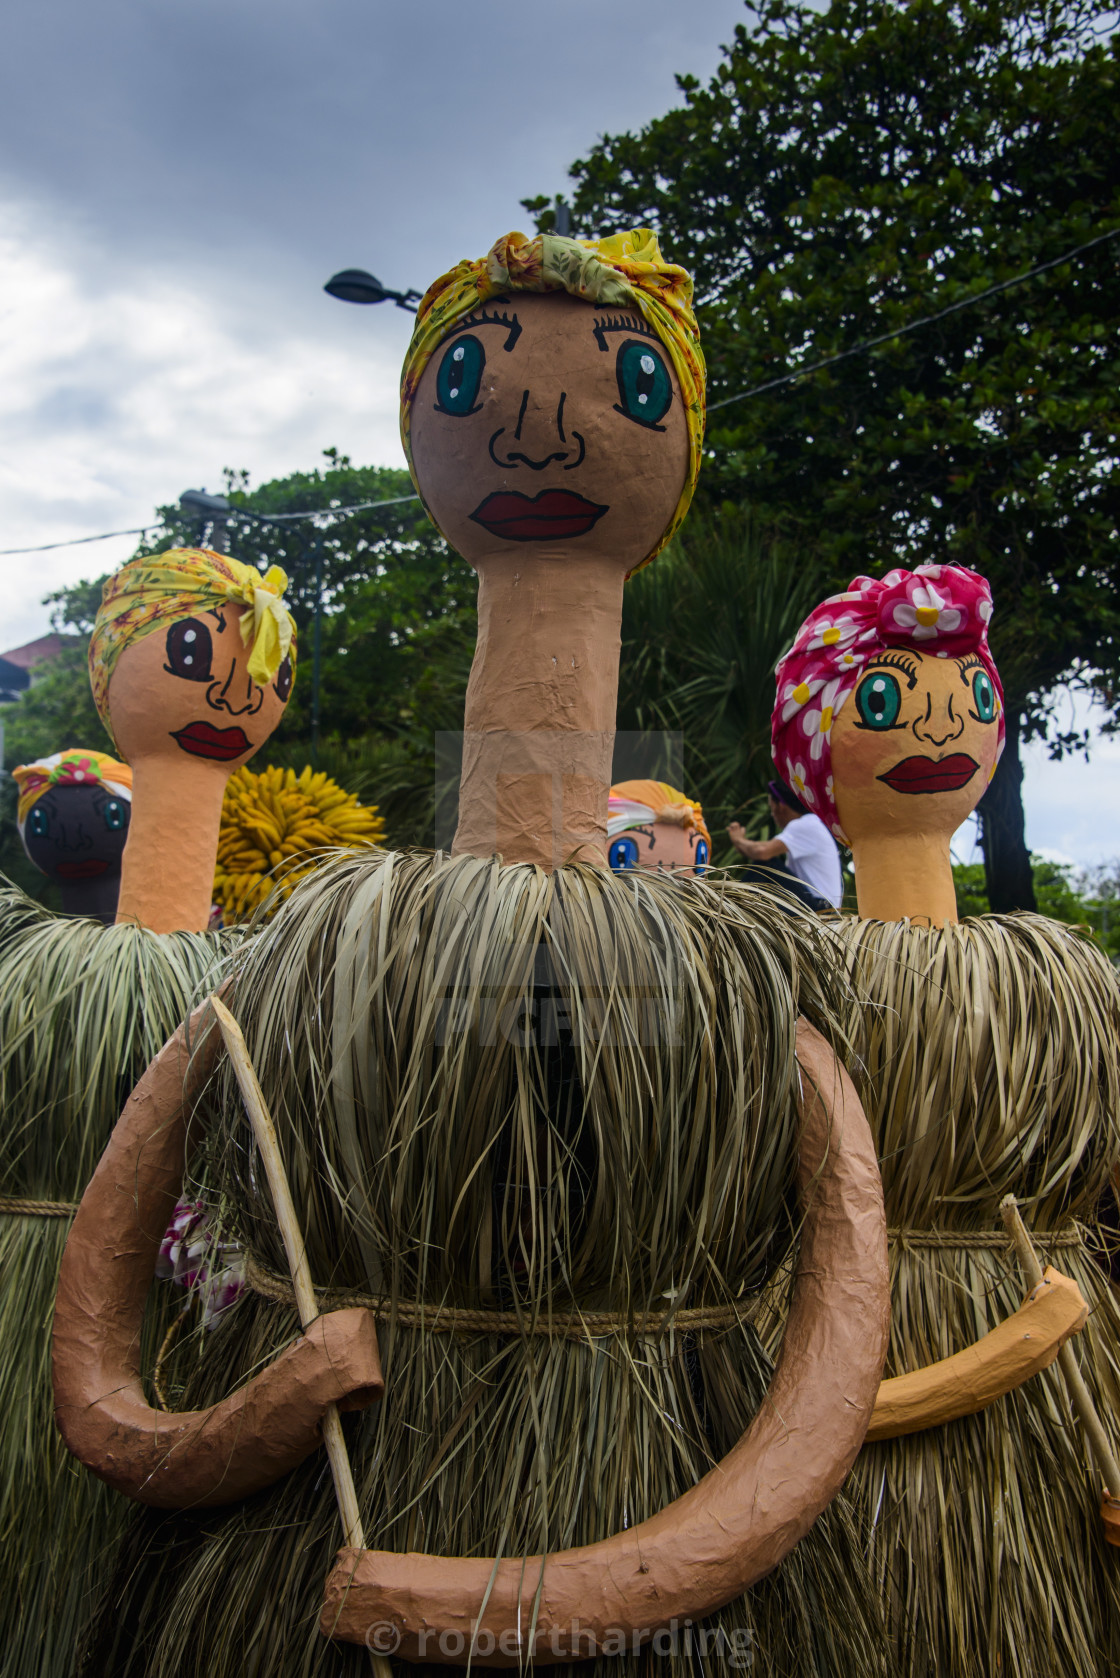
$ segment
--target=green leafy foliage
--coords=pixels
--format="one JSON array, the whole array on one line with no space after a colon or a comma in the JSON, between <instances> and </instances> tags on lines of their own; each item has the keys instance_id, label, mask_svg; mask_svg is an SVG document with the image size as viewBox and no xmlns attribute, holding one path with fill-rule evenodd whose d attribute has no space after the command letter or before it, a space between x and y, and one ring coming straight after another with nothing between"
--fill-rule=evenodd
<instances>
[{"instance_id":1,"label":"green leafy foliage","mask_svg":"<svg viewBox=\"0 0 1120 1678\"><path fill-rule=\"evenodd\" d=\"M1120 963L1120 860L1088 871L1033 855L1031 859L1034 890L1040 913L1052 919L1085 929L1112 960ZM988 914L990 910L982 864L966 864L953 867L958 913L962 918Z\"/></svg>"},{"instance_id":2,"label":"green leafy foliage","mask_svg":"<svg viewBox=\"0 0 1120 1678\"><path fill-rule=\"evenodd\" d=\"M782 540L761 533L755 520L730 504L715 515L692 514L677 542L629 582L624 598L619 705L619 729L680 731L685 741L684 792L701 800L712 835L715 861L738 860L725 837L726 824L735 819L756 834L766 820L765 784L774 774L769 743L775 667L812 603L812 574L793 563L794 557Z\"/></svg>"},{"instance_id":3,"label":"green leafy foliage","mask_svg":"<svg viewBox=\"0 0 1120 1678\"><path fill-rule=\"evenodd\" d=\"M226 489L234 506L273 516L322 509L324 519L276 525L234 518L229 550L244 563L285 568L298 634L298 677L284 721L258 760L301 768L310 758L313 652L317 562L322 581L320 766L361 797L379 803L395 844L432 842L435 731L461 729L464 694L475 640L475 574L439 537L415 499L407 472L356 466L335 450L327 450L327 467L249 488L245 474L226 472ZM75 744L110 748L90 695L86 653L104 576L49 596L52 626L73 638L17 704L0 708L5 731L5 769ZM15 787L7 780L0 784L0 870L47 903L54 888L28 864L15 830ZM184 518L178 505L159 509L163 524L156 539L137 551L152 553L209 539L206 528ZM362 502L391 503L340 514L336 511Z\"/></svg>"},{"instance_id":4,"label":"green leafy foliage","mask_svg":"<svg viewBox=\"0 0 1120 1678\"><path fill-rule=\"evenodd\" d=\"M288 747L309 741L317 563L323 590L321 719L323 738L347 741L369 736L400 740L432 730L431 718L459 705L474 641L476 584L473 572L441 539L416 499L391 504L416 493L405 470L354 466L348 457L331 448L325 469L294 473L249 490L246 475L227 471L227 492L233 505L271 516L321 509L328 518L279 526L234 519L229 551L246 564L283 566L289 577L288 596L298 628L298 677L285 721L264 761L288 761ZM165 526L154 549L197 544L203 532L174 506L160 509ZM350 513L335 512L363 502L389 503Z\"/></svg>"},{"instance_id":5,"label":"green leafy foliage","mask_svg":"<svg viewBox=\"0 0 1120 1678\"><path fill-rule=\"evenodd\" d=\"M636 134L606 137L572 169L576 225L596 233L644 223L659 227L667 253L695 273L713 406L701 492L710 504L744 501L799 530L822 589L895 564L952 560L989 576L997 606L992 642L1012 710L1027 736L1046 734L1056 755L1081 742L1053 724L1054 690L1068 681L1092 685L1114 706L1120 674L1117 412L1120 243L1104 244L1038 277L834 367L719 409L719 401L947 309L1120 225L1120 156L1116 148L1118 65L1111 11L1097 0L917 0L903 7L876 0L834 0L824 11L761 0L708 86L680 77L681 105ZM989 890L999 899L1024 845L1016 823L1002 814L985 838ZM1016 738L992 787L1021 809Z\"/></svg>"}]
</instances>

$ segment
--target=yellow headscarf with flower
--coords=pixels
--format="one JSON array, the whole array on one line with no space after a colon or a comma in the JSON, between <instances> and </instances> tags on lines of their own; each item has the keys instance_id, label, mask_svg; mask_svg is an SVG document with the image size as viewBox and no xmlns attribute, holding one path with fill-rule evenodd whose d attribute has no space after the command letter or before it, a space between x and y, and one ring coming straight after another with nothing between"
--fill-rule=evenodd
<instances>
[{"instance_id":1,"label":"yellow headscarf with flower","mask_svg":"<svg viewBox=\"0 0 1120 1678\"><path fill-rule=\"evenodd\" d=\"M27 765L17 766L12 773L18 787L17 824L22 835L30 811L42 796L56 786L102 785L116 796L131 800L133 775L129 766L100 751L72 748Z\"/></svg>"},{"instance_id":2,"label":"yellow headscarf with flower","mask_svg":"<svg viewBox=\"0 0 1120 1678\"><path fill-rule=\"evenodd\" d=\"M102 721L110 733L108 691L113 672L124 649L166 623L225 605L246 607L239 620L243 643L252 648L247 671L261 687L272 681L285 657L294 652L294 623L283 598L288 580L285 572L275 565L265 574L228 556L204 549L174 549L129 561L105 582L89 648L89 668L94 700Z\"/></svg>"},{"instance_id":3,"label":"yellow headscarf with flower","mask_svg":"<svg viewBox=\"0 0 1120 1678\"><path fill-rule=\"evenodd\" d=\"M422 299L402 375L401 400L401 436L413 481L419 489L412 457L410 434L411 408L422 374L435 349L457 321L496 295L519 290L537 292L564 291L604 307L637 309L666 348L677 376L685 411L689 443L689 470L671 521L655 549L634 570L650 562L679 528L694 493L701 463L706 407L706 373L692 301L692 279L683 268L663 261L654 232L643 227L597 240L581 240L545 234L531 240L517 231L499 239L484 259L462 262L431 285Z\"/></svg>"}]
</instances>

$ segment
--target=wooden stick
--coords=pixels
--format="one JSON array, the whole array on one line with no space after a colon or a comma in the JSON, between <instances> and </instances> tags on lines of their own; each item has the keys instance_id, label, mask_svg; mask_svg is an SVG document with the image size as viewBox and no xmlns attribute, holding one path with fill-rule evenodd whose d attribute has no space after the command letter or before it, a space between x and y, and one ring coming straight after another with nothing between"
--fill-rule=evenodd
<instances>
[{"instance_id":1,"label":"wooden stick","mask_svg":"<svg viewBox=\"0 0 1120 1678\"><path fill-rule=\"evenodd\" d=\"M304 1241L283 1162L275 1126L268 1109L241 1029L225 1004L215 994L210 1000L239 1086L265 1170L288 1261L295 1299L302 1327L307 1328L320 1314L315 1294ZM322 1429L347 1548L365 1549L365 1542L354 1479L337 1406L331 1403L324 1415ZM393 1678L390 1660L370 1650L371 1663L378 1678Z\"/></svg>"},{"instance_id":2,"label":"wooden stick","mask_svg":"<svg viewBox=\"0 0 1120 1678\"><path fill-rule=\"evenodd\" d=\"M1112 1500L1120 1499L1120 1469L1079 1368L1072 1344L1068 1341L1059 1349L1058 1358L1070 1400L1088 1440L1103 1480L1106 1494ZM1014 1245L1024 1274L1032 1290L1043 1280L1042 1270L1033 1244L1019 1212L1015 1196L1007 1195L1000 1205L1002 1219Z\"/></svg>"}]
</instances>

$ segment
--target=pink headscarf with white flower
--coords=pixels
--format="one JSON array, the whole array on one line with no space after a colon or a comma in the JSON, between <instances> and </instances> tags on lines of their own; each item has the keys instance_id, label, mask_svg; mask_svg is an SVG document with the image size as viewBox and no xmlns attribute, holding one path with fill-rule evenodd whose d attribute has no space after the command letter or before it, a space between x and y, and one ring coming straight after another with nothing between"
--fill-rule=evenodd
<instances>
[{"instance_id":1,"label":"pink headscarf with white flower","mask_svg":"<svg viewBox=\"0 0 1120 1678\"><path fill-rule=\"evenodd\" d=\"M979 656L998 696L998 760L1005 738L1002 687L988 647L988 627L993 611L988 581L964 566L920 565L912 572L898 567L881 579L857 575L844 593L830 597L812 612L800 628L790 651L776 666L777 697L772 717L772 752L780 774L810 811L819 816L839 840L847 842L836 812L831 769L831 732L834 718L857 685L866 665L887 647L909 647L941 657Z\"/></svg>"}]
</instances>

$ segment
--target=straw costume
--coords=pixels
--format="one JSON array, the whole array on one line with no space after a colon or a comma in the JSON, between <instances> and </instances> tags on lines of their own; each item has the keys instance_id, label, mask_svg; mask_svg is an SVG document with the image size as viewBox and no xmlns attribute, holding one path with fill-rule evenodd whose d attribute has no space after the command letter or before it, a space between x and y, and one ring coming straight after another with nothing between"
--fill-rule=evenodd
<instances>
[{"instance_id":1,"label":"straw costume","mask_svg":"<svg viewBox=\"0 0 1120 1678\"><path fill-rule=\"evenodd\" d=\"M1076 1282L1090 1308L1089 1323L1073 1343L1085 1380L1112 1435L1120 1408L1120 1308L1095 1256L1094 1211L1120 1157L1119 989L1112 965L1080 930L1025 912L923 926L908 920L848 918L837 928L849 974L862 997L858 1020L866 1045L862 1092L881 1160L890 1242L892 1325L886 1376L898 1376L959 1352L1014 1313L1028 1291L997 1214L1003 1196L1013 1193L1042 1256ZM910 1678L979 1678L998 1671L1030 1675L1115 1673L1120 1665L1120 1553L1106 1543L1099 1515L1101 1488L1056 1363L978 1414L863 1448L853 1475L876 1589L885 1605L898 1670ZM860 579L810 615L777 673L774 761L840 838L841 772L831 753L837 718L871 659L915 646L973 660L999 706L999 682L986 641L992 602L983 578L947 565Z\"/></svg>"},{"instance_id":2,"label":"straw costume","mask_svg":"<svg viewBox=\"0 0 1120 1678\"><path fill-rule=\"evenodd\" d=\"M0 1286L0 1672L13 1678L60 1678L71 1671L78 1634L90 1611L91 1569L103 1567L123 1523L120 1501L91 1476L77 1474L54 1429L50 1384L50 1320L60 1258L74 1211L130 1088L194 1000L213 989L232 940L206 932L178 931L158 935L137 924L113 925L55 915L0 881ZM126 645L239 590L244 605L248 569L224 557L171 552L125 566L109 580L91 640L90 663L95 698L107 725L112 674ZM21 826L50 786L94 775L119 797L131 794L132 770L104 753L70 751L19 771ZM273 609L265 603L262 612L264 657L271 659L282 644Z\"/></svg>"},{"instance_id":3,"label":"straw costume","mask_svg":"<svg viewBox=\"0 0 1120 1678\"><path fill-rule=\"evenodd\" d=\"M386 1397L344 1422L366 1543L397 1553L519 1559L624 1532L694 1485L741 1434L766 1392L771 1371L746 1309L791 1243L797 1129L793 1023L803 1015L828 1035L846 1007L821 927L774 911L762 894L726 882L610 873L605 862L610 740L600 792L600 865L564 860L552 869L501 855L392 853L338 859L298 887L237 960L227 999L242 1028L278 1133L314 1280L327 1311L360 1305L377 1312ZM182 1678L203 1662L208 1678L361 1674L368 1648L323 1637L318 1618L339 1529L321 1454L226 1508L139 1515L88 1645L84 1674ZM459 319L490 297L551 289L648 314L681 374L692 460L685 492L666 525L682 517L698 463L703 387L687 277L661 260L649 233L592 243L511 236L431 287L421 307L402 385L405 445L424 365ZM271 1365L297 1332L285 1257L228 1061L220 1061L201 1102L208 1140L193 1169L246 1253L247 1291L209 1333L181 1338L160 1371L172 1411L202 1411ZM884 1671L877 1617L845 1508L833 1505L771 1577L705 1619L704 1670L811 1674ZM556 1669L622 1675L651 1665L649 1646ZM655 1664L682 1677L697 1668L693 1644L683 1641ZM367 1647L392 1656L390 1625L370 1629ZM466 718L491 672L477 654ZM427 462L415 458L414 477L427 495ZM108 1178L86 1197L93 1218Z\"/></svg>"}]
</instances>

